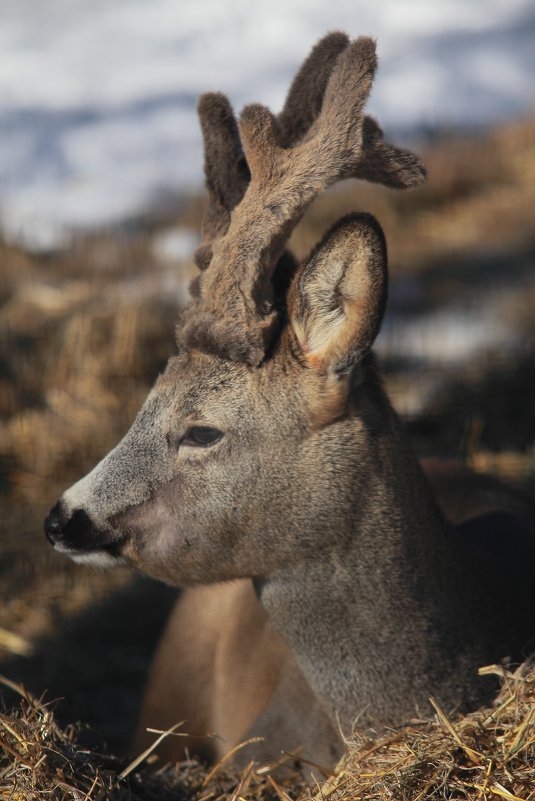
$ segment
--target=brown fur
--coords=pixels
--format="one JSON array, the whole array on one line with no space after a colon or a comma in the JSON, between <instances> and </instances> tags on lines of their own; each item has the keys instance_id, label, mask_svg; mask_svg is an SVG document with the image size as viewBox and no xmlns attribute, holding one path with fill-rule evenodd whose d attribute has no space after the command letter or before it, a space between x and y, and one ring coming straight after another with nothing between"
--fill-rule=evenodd
<instances>
[{"instance_id":1,"label":"brown fur","mask_svg":"<svg viewBox=\"0 0 535 801\"><path fill-rule=\"evenodd\" d=\"M238 128L228 99L220 93L206 93L199 99L198 112L204 141L206 186L208 191L209 202L203 223L203 241L194 254L196 263L200 270L207 269L212 257L212 242L227 232L230 222L230 213L241 200L248 186L250 173L241 144ZM289 147L302 138L319 113L326 86L339 54L347 47L349 40L345 34L334 33L324 37L314 48L294 79L282 111L278 116L279 138L284 147Z\"/></svg>"},{"instance_id":2,"label":"brown fur","mask_svg":"<svg viewBox=\"0 0 535 801\"><path fill-rule=\"evenodd\" d=\"M168 729L181 720L186 720L180 731L189 737L168 738L158 750L161 760L173 761L185 758L189 751L209 761L216 761L249 737L267 737L267 742L254 744L239 753L239 761L274 759L273 730L277 731L277 749L304 755L316 764L329 766L342 752L340 736L325 710L319 705L290 649L274 627L255 595L252 584L249 579L187 589L171 615L153 662L140 722L132 748L133 753L139 753L150 745L155 737L146 728Z\"/></svg>"},{"instance_id":3,"label":"brown fur","mask_svg":"<svg viewBox=\"0 0 535 801\"><path fill-rule=\"evenodd\" d=\"M362 37L351 43L341 34L332 34L317 45L294 81L283 112L276 118L262 105L252 105L243 110L239 123L239 131L251 178L243 199L234 207L230 219L227 208L223 210L221 225L211 223L212 239L209 250L210 265L198 280L194 290L199 300L184 317L183 340L188 345L253 365L261 363L279 330L279 318L274 308L272 277L285 243L292 230L316 196L341 178L362 177L397 187L417 186L424 179L425 171L414 155L384 143L380 129L363 111L376 67L375 45L371 39ZM204 137L207 162L224 147L212 145L230 134L235 147L237 134L229 121L229 111L226 105L220 136ZM210 218L217 203L217 193L211 191ZM202 267L207 267L208 251L203 244ZM207 176L216 171L206 168Z\"/></svg>"}]
</instances>

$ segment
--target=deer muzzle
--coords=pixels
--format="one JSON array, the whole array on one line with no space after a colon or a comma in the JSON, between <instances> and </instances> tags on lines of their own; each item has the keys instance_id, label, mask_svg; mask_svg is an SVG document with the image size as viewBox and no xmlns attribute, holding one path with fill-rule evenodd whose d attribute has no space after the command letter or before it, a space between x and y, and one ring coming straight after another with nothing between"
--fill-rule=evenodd
<instances>
[{"instance_id":1,"label":"deer muzzle","mask_svg":"<svg viewBox=\"0 0 535 801\"><path fill-rule=\"evenodd\" d=\"M72 557L75 561L97 563L104 566L111 564L120 559L120 553L125 537L112 529L103 531L95 525L86 511L80 508L69 513L65 504L60 500L51 510L44 521L44 529L47 539L54 547L58 551Z\"/></svg>"}]
</instances>

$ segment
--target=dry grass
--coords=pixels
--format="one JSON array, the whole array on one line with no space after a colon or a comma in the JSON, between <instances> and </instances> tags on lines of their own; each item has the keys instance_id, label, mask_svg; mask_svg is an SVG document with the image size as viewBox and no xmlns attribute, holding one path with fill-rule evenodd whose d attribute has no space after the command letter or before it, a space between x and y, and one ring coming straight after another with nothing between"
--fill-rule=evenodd
<instances>
[{"instance_id":1,"label":"dry grass","mask_svg":"<svg viewBox=\"0 0 535 801\"><path fill-rule=\"evenodd\" d=\"M254 799L258 801L288 801L288 789L295 793L306 786L298 769L291 769L283 784L273 778L271 766L255 766L252 762L241 772L232 769L225 760L208 770L194 760L165 766L156 771L148 769L144 763L151 760L148 752L144 760L129 761L79 745L77 741L77 726L67 726L64 730L57 724L50 708L21 687L0 676L0 682L21 695L21 702L18 710L0 715L0 798L4 801L110 801L220 801L224 799Z\"/></svg>"},{"instance_id":2,"label":"dry grass","mask_svg":"<svg viewBox=\"0 0 535 801\"><path fill-rule=\"evenodd\" d=\"M137 760L132 763L78 746L75 727L59 728L49 708L18 687L22 700L18 711L0 716L0 743L4 751L0 763L0 798L15 801L36 801L47 798L57 801L143 800L148 801L275 801L305 800L325 801L496 801L501 798L511 801L533 801L535 797L535 669L526 665L511 673L497 666L484 669L484 673L497 673L502 681L502 689L492 708L483 709L463 717L449 717L436 705L435 721L418 721L375 739L359 736L349 744L348 752L331 777L323 784L307 785L297 767L282 781L273 775L274 767L250 763L243 771L234 770L225 760L209 770L193 761L163 767L153 773Z\"/></svg>"},{"instance_id":3,"label":"dry grass","mask_svg":"<svg viewBox=\"0 0 535 801\"><path fill-rule=\"evenodd\" d=\"M450 718L435 703L436 719L432 722L420 722L402 729L375 741L358 738L338 768L336 775L322 789L319 797L339 801L356 798L361 801L432 801L436 799L456 801L497 801L500 797L514 801L533 801L535 797L535 669L525 665L512 674L495 665L482 670L483 674L496 673L502 680L502 689L492 709L482 709L462 717Z\"/></svg>"}]
</instances>

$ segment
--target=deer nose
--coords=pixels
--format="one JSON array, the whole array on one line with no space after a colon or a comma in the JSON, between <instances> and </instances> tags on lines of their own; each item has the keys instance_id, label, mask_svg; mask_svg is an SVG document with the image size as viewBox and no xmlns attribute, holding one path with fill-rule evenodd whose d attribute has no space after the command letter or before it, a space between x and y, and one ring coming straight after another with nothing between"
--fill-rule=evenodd
<instances>
[{"instance_id":1,"label":"deer nose","mask_svg":"<svg viewBox=\"0 0 535 801\"><path fill-rule=\"evenodd\" d=\"M66 507L61 500L51 509L44 522L44 531L49 542L59 551L80 552L92 551L108 547L117 544L118 536L112 531L102 531L95 525L87 512L83 508L76 509L72 512L68 512Z\"/></svg>"},{"instance_id":2,"label":"deer nose","mask_svg":"<svg viewBox=\"0 0 535 801\"><path fill-rule=\"evenodd\" d=\"M44 523L44 528L45 534L48 540L52 545L56 545L61 538L62 533L68 521L68 519L61 501L58 501L54 507L50 511L46 517Z\"/></svg>"}]
</instances>

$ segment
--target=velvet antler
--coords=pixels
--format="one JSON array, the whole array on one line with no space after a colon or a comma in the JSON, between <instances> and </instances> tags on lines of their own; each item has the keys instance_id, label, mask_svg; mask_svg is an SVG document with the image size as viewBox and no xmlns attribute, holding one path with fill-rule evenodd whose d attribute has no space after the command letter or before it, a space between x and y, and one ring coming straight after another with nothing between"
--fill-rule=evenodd
<instances>
[{"instance_id":1,"label":"velvet antler","mask_svg":"<svg viewBox=\"0 0 535 801\"><path fill-rule=\"evenodd\" d=\"M208 205L202 222L202 240L194 255L195 262L201 271L205 270L211 261L213 241L227 232L231 211L241 200L249 184L250 174L241 143L237 124L228 99L222 93L205 93L199 100L198 111L204 143L205 175L208 194ZM312 50L295 77L290 89L283 109L277 118L281 140L286 148L302 138L320 111L326 85L338 57L349 43L349 39L344 33L336 32L323 37Z\"/></svg>"},{"instance_id":2,"label":"velvet antler","mask_svg":"<svg viewBox=\"0 0 535 801\"><path fill-rule=\"evenodd\" d=\"M186 314L181 338L191 346L218 353L223 357L253 365L260 364L276 332L279 320L273 306L272 276L289 235L314 198L337 180L349 177L362 177L396 187L417 186L425 176L424 168L414 155L385 143L377 123L362 114L376 67L375 46L372 40L364 36L349 44L344 34L332 34L317 45L294 80L284 108L277 119L265 107L255 104L243 109L237 130L228 101L221 95L205 95L200 104L201 120L205 137L206 173L210 197L203 245L196 261L205 269L197 285L197 300Z\"/></svg>"}]
</instances>

